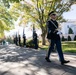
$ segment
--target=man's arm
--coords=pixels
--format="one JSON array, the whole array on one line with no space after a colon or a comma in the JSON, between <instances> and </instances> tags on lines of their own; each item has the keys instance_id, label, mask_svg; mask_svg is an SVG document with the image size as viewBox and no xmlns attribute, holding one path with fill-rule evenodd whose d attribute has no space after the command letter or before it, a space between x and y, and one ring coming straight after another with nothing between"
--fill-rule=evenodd
<instances>
[{"instance_id":1,"label":"man's arm","mask_svg":"<svg viewBox=\"0 0 76 75\"><path fill-rule=\"evenodd\" d=\"M47 24L47 29L49 33L54 33L55 29L50 21L48 21Z\"/></svg>"}]
</instances>

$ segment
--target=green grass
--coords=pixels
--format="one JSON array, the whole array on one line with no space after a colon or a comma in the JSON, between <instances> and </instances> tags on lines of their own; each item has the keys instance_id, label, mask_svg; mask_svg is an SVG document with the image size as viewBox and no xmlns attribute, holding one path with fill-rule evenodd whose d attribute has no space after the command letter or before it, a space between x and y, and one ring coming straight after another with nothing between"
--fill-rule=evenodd
<instances>
[{"instance_id":1,"label":"green grass","mask_svg":"<svg viewBox=\"0 0 76 75\"><path fill-rule=\"evenodd\" d=\"M62 42L62 48L64 52L67 52L76 53L76 41L69 41L67 42Z\"/></svg>"},{"instance_id":2,"label":"green grass","mask_svg":"<svg viewBox=\"0 0 76 75\"><path fill-rule=\"evenodd\" d=\"M67 42L62 42L62 48L63 52L65 52L76 53L76 41L65 41ZM44 50L48 50L48 45L43 45L39 46L42 47L40 49Z\"/></svg>"},{"instance_id":3,"label":"green grass","mask_svg":"<svg viewBox=\"0 0 76 75\"><path fill-rule=\"evenodd\" d=\"M44 50L48 50L48 45L41 45L40 49Z\"/></svg>"}]
</instances>

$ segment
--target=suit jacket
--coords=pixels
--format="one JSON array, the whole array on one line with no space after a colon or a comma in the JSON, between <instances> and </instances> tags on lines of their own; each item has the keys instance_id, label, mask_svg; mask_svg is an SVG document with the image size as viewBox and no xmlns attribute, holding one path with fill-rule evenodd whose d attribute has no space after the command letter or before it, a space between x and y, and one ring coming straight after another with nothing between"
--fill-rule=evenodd
<instances>
[{"instance_id":1,"label":"suit jacket","mask_svg":"<svg viewBox=\"0 0 76 75\"><path fill-rule=\"evenodd\" d=\"M51 21L49 20L47 21L47 30L48 30L47 37L48 39L53 39L53 40L60 40L60 36L57 34L58 31L56 30L58 28L58 22L56 20L55 21L51 19ZM54 24L57 26L55 27ZM51 22L51 21L53 21ZM52 22L54 22L52 23ZM53 23L55 23L53 24ZM57 27L57 28L56 27Z\"/></svg>"}]
</instances>

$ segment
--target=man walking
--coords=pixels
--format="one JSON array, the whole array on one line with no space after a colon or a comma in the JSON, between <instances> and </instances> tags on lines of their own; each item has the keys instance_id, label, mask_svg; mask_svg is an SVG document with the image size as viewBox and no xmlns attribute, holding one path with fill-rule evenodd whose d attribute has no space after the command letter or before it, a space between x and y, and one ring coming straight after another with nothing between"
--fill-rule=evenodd
<instances>
[{"instance_id":1,"label":"man walking","mask_svg":"<svg viewBox=\"0 0 76 75\"><path fill-rule=\"evenodd\" d=\"M59 57L61 64L64 65L64 64L69 62L70 61L66 61L64 58L61 46L61 42L60 37L61 32L59 31L58 30L58 22L56 20L56 15L54 11L53 11L49 13L49 16L50 18L47 22L48 33L47 38L52 41L49 42L51 42L49 48L48 53L45 59L46 59L47 62L51 62L49 58L50 56L50 54L53 49L55 44L56 44L56 46Z\"/></svg>"}]
</instances>

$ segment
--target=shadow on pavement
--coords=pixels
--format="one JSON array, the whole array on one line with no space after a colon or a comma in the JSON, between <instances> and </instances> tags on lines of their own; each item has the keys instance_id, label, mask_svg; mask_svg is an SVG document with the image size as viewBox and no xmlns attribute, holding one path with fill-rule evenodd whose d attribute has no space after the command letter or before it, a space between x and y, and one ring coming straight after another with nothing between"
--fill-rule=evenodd
<instances>
[{"instance_id":1,"label":"shadow on pavement","mask_svg":"<svg viewBox=\"0 0 76 75\"><path fill-rule=\"evenodd\" d=\"M7 71L3 72L0 71L0 75L6 75L4 74L9 75L15 75Z\"/></svg>"},{"instance_id":2,"label":"shadow on pavement","mask_svg":"<svg viewBox=\"0 0 76 75\"><path fill-rule=\"evenodd\" d=\"M6 46L5 48L1 48L0 51L0 65L3 65L1 66L0 67L0 69L4 67L7 68L5 67L9 68L7 69L3 72L0 71L0 75L16 75L12 73L11 74L11 70L16 69L17 69L17 68L21 70L24 69L24 71L30 71L28 72L30 73L24 72L24 75L76 75L76 67L69 65L61 65L60 62L59 64L57 60L50 62L52 63L45 62L47 61L43 58L45 58L45 54L46 52L42 50L40 51L41 50L36 50L34 49L21 47L13 46ZM22 75L21 73L20 75Z\"/></svg>"}]
</instances>

